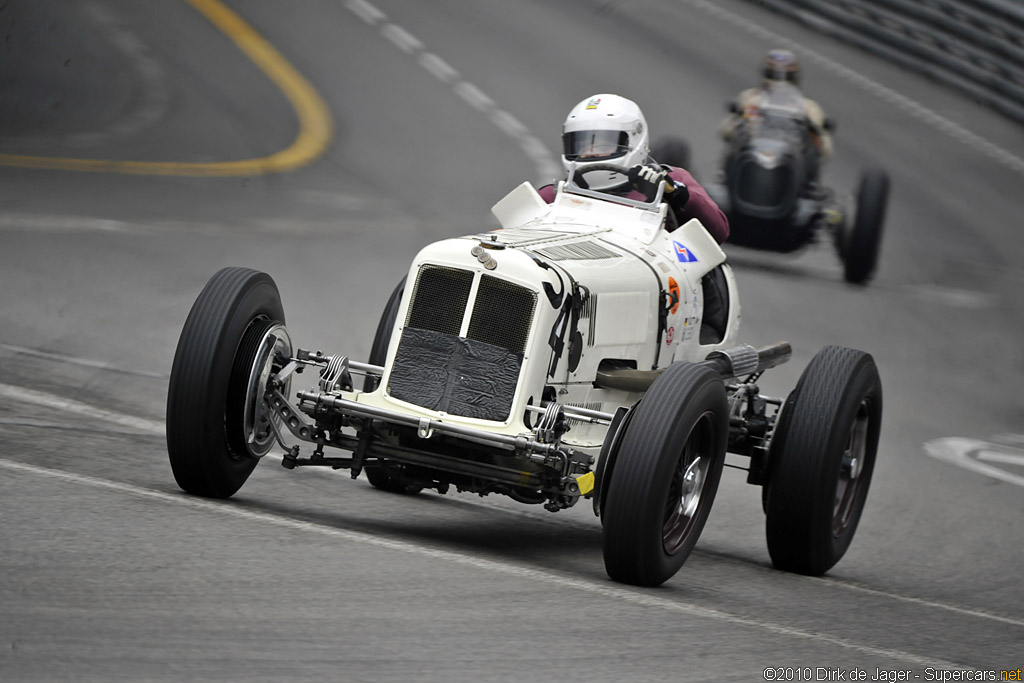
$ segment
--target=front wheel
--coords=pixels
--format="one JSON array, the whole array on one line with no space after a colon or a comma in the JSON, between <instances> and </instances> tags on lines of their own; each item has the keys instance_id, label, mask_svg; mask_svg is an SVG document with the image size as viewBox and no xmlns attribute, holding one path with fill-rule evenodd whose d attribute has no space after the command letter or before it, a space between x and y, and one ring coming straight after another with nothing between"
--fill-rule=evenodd
<instances>
[{"instance_id":1,"label":"front wheel","mask_svg":"<svg viewBox=\"0 0 1024 683\"><path fill-rule=\"evenodd\" d=\"M176 482L185 492L213 498L228 498L240 488L272 444L273 436L262 409L262 397L271 368L278 354L291 355L291 343L284 326L284 312L276 284L268 274L244 268L223 268L210 279L192 307L179 339L169 381L166 418L166 434L169 460Z\"/></svg>"},{"instance_id":2,"label":"front wheel","mask_svg":"<svg viewBox=\"0 0 1024 683\"><path fill-rule=\"evenodd\" d=\"M888 175L880 169L868 169L862 176L857 194L854 220L843 240L841 252L844 268L844 277L847 282L864 285L872 276L876 267L881 242L890 184Z\"/></svg>"},{"instance_id":3,"label":"front wheel","mask_svg":"<svg viewBox=\"0 0 1024 683\"><path fill-rule=\"evenodd\" d=\"M784 404L771 446L768 479L765 492L766 532L769 553L775 568L807 575L823 575L843 557L853 539L866 499L875 462L881 426L882 388L876 365L869 354L849 348L830 346L822 349L812 360Z\"/></svg>"},{"instance_id":4,"label":"front wheel","mask_svg":"<svg viewBox=\"0 0 1024 683\"><path fill-rule=\"evenodd\" d=\"M681 362L672 365L652 384L624 429L602 507L604 561L609 576L616 581L642 586L659 586L679 571L696 543L710 512L722 473L728 436L728 407L725 389L720 375L707 367Z\"/></svg>"}]
</instances>

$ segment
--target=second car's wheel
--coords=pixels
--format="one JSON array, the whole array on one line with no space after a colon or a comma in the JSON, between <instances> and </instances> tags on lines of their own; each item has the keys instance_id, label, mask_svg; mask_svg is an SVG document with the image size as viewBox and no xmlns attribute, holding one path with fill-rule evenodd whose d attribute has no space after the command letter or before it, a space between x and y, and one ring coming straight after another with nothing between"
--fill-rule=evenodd
<instances>
[{"instance_id":1,"label":"second car's wheel","mask_svg":"<svg viewBox=\"0 0 1024 683\"><path fill-rule=\"evenodd\" d=\"M813 358L784 404L771 446L768 479L765 492L766 528L768 548L773 564L780 569L808 575L822 575L845 555L855 533L866 499L875 462L881 425L882 389L876 365L868 353L843 347L830 346L824 348Z\"/></svg>"},{"instance_id":2,"label":"second car's wheel","mask_svg":"<svg viewBox=\"0 0 1024 683\"><path fill-rule=\"evenodd\" d=\"M709 514L722 472L728 435L728 407L724 385L720 375L707 367L688 363L677 363L670 366L651 386L637 406L623 433L602 508L604 561L609 576L616 581L643 586L659 586L678 572L695 545Z\"/></svg>"},{"instance_id":3,"label":"second car's wheel","mask_svg":"<svg viewBox=\"0 0 1024 683\"><path fill-rule=\"evenodd\" d=\"M292 352L284 326L284 313L277 286L268 274L244 268L223 268L211 278L192 307L180 336L172 366L168 391L166 419L167 446L172 472L178 485L186 492L214 498L225 498L234 494L247 479L271 443L267 424L259 419L269 366L276 351Z\"/></svg>"},{"instance_id":4,"label":"second car's wheel","mask_svg":"<svg viewBox=\"0 0 1024 683\"><path fill-rule=\"evenodd\" d=\"M856 284L865 284L875 272L881 241L890 185L888 175L880 169L869 169L862 175L856 198L856 211L852 225L847 226L841 250L845 281Z\"/></svg>"},{"instance_id":5,"label":"second car's wheel","mask_svg":"<svg viewBox=\"0 0 1024 683\"><path fill-rule=\"evenodd\" d=\"M685 169L689 169L691 161L691 152L689 144L681 138L675 137L665 137L659 139L651 145L650 157L656 162Z\"/></svg>"},{"instance_id":6,"label":"second car's wheel","mask_svg":"<svg viewBox=\"0 0 1024 683\"><path fill-rule=\"evenodd\" d=\"M406 279L404 277L396 287L386 304L377 328L368 360L369 364L380 365L385 364L388 349L404 291ZM363 469L370 484L379 489L387 491L412 495L420 492L422 487L405 482L398 471L387 465L382 466L365 466ZM378 377L368 375L365 379L364 391L374 391L380 382Z\"/></svg>"}]
</instances>

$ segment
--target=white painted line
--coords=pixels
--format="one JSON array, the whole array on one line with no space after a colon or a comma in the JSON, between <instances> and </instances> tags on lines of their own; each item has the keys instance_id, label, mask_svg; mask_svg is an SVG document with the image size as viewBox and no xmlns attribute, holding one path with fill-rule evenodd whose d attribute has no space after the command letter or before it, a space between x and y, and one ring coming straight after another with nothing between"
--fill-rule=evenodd
<instances>
[{"instance_id":1,"label":"white painted line","mask_svg":"<svg viewBox=\"0 0 1024 683\"><path fill-rule=\"evenodd\" d=\"M166 380L168 376L161 373L124 369L117 366L110 362L65 355L21 346L0 343L0 349L16 354L62 363L75 365L131 375Z\"/></svg>"},{"instance_id":2,"label":"white painted line","mask_svg":"<svg viewBox=\"0 0 1024 683\"><path fill-rule=\"evenodd\" d=\"M1024 454L1012 454L1004 451L982 450L976 453L977 459L986 461L1019 466L1024 467Z\"/></svg>"},{"instance_id":3,"label":"white painted line","mask_svg":"<svg viewBox=\"0 0 1024 683\"><path fill-rule=\"evenodd\" d=\"M903 602L960 614L981 619L994 621L1024 628L1024 619L1009 617L981 610L962 607L945 603L941 603L926 599L892 593L871 588L851 581L834 579L827 577L805 577L806 579L835 586L840 586L847 589L872 595L896 600Z\"/></svg>"},{"instance_id":4,"label":"white painted line","mask_svg":"<svg viewBox=\"0 0 1024 683\"><path fill-rule=\"evenodd\" d=\"M946 305L969 309L979 309L990 307L993 303L993 296L987 293L930 284L912 285L906 288L911 294L919 298Z\"/></svg>"},{"instance_id":5,"label":"white painted line","mask_svg":"<svg viewBox=\"0 0 1024 683\"><path fill-rule=\"evenodd\" d=\"M1017 475L991 465L985 464L969 454L991 449L995 445L990 443L973 439L958 437L949 437L931 441L924 444L925 453L934 458L945 461L966 469L1012 484L1024 487L1024 476Z\"/></svg>"},{"instance_id":6,"label":"white painted line","mask_svg":"<svg viewBox=\"0 0 1024 683\"><path fill-rule=\"evenodd\" d=\"M444 84L453 84L454 93L475 109L490 116L493 123L516 142L534 164L538 183L546 184L563 175L561 164L556 159L518 120L498 108L494 100L475 85L461 78L457 70L432 52L427 52L424 44L410 32L394 23L387 23L387 14L365 0L349 0L343 5L372 27L383 23L380 32L383 37L407 54L413 55L419 65Z\"/></svg>"},{"instance_id":7,"label":"white painted line","mask_svg":"<svg viewBox=\"0 0 1024 683\"><path fill-rule=\"evenodd\" d=\"M97 232L142 232L139 226L121 221L83 216L25 214L15 213L0 213L0 230L11 230L39 232L44 231L79 231L83 230Z\"/></svg>"},{"instance_id":8,"label":"white painted line","mask_svg":"<svg viewBox=\"0 0 1024 683\"><path fill-rule=\"evenodd\" d=\"M380 33L404 52L411 54L421 51L424 46L420 41L407 31L398 25L391 23L381 28Z\"/></svg>"},{"instance_id":9,"label":"white painted line","mask_svg":"<svg viewBox=\"0 0 1024 683\"><path fill-rule=\"evenodd\" d=\"M621 602L668 611L692 617L714 620L790 638L828 644L861 653L923 667L965 670L971 669L948 662L896 649L874 647L843 638L794 628L777 623L740 616L658 596L655 591L647 591L578 579L498 561L479 558L416 544L255 511L235 506L227 502L218 502L182 495L176 495L123 483L0 459L0 467L8 470L60 479L68 482L230 516L264 524L315 534L479 569L489 573L516 577L562 589L574 590Z\"/></svg>"},{"instance_id":10,"label":"white painted line","mask_svg":"<svg viewBox=\"0 0 1024 683\"><path fill-rule=\"evenodd\" d=\"M466 81L462 81L455 86L454 90L456 94L473 107L482 112L487 112L495 107L495 102L478 88L472 84Z\"/></svg>"},{"instance_id":11,"label":"white painted line","mask_svg":"<svg viewBox=\"0 0 1024 683\"><path fill-rule=\"evenodd\" d=\"M0 397L46 408L60 410L90 418L102 420L114 424L147 433L164 434L164 423L152 420L125 415L117 412L95 407L85 403L30 389L0 383Z\"/></svg>"},{"instance_id":12,"label":"white painted line","mask_svg":"<svg viewBox=\"0 0 1024 683\"><path fill-rule=\"evenodd\" d=\"M741 16L722 8L709 0L681 0L686 3L765 41L769 41L780 47L787 47L799 53L801 58L818 64L829 72L854 84L875 96L969 147L980 151L990 158L1003 164L1016 172L1024 174L1024 160L993 143L949 120L911 99L876 82L795 41L765 28Z\"/></svg>"},{"instance_id":13,"label":"white painted line","mask_svg":"<svg viewBox=\"0 0 1024 683\"><path fill-rule=\"evenodd\" d=\"M364 0L348 0L346 7L364 21L371 26L386 20L386 15L377 8Z\"/></svg>"},{"instance_id":14,"label":"white painted line","mask_svg":"<svg viewBox=\"0 0 1024 683\"><path fill-rule=\"evenodd\" d=\"M141 431L161 434L165 432L163 423L96 408L86 404L42 392L0 384L0 396L96 418ZM806 580L811 580L909 603L1024 627L1024 620L1011 618L982 611L873 589L852 582L823 577L802 577ZM487 508L491 512L529 518L533 521L548 519L563 525L592 531L592 526L573 521L557 520L551 517L538 516L531 511L510 509L485 503L474 498L458 498L459 502ZM1005 440L1019 439L1024 444L1024 435L1009 434L1001 437ZM722 560L718 555L699 551L695 553ZM340 470L327 470L326 475L341 475ZM5 462L0 458L0 466ZM44 470L48 473L56 471Z\"/></svg>"},{"instance_id":15,"label":"white painted line","mask_svg":"<svg viewBox=\"0 0 1024 683\"><path fill-rule=\"evenodd\" d=\"M446 62L432 53L423 53L419 58L419 64L443 83L450 84L461 78L459 72L452 67Z\"/></svg>"},{"instance_id":16,"label":"white painted line","mask_svg":"<svg viewBox=\"0 0 1024 683\"><path fill-rule=\"evenodd\" d=\"M513 116L505 111L499 110L491 114L491 121L509 136L514 138L528 134L526 126Z\"/></svg>"}]
</instances>

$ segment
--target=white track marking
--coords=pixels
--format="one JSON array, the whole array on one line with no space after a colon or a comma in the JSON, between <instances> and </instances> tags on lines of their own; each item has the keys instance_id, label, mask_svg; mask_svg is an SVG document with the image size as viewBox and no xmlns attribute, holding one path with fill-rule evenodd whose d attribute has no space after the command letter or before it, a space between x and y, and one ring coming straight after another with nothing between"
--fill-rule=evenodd
<instances>
[{"instance_id":1,"label":"white track marking","mask_svg":"<svg viewBox=\"0 0 1024 683\"><path fill-rule=\"evenodd\" d=\"M46 231L61 231L122 232L142 232L138 226L123 221L83 216L48 215L15 213L0 213L0 230L9 230L39 232Z\"/></svg>"},{"instance_id":2,"label":"white track marking","mask_svg":"<svg viewBox=\"0 0 1024 683\"><path fill-rule=\"evenodd\" d=\"M802 59L816 63L827 71L849 82L969 147L980 151L990 158L1024 175L1024 160L974 133L951 121L913 100L872 80L861 74L793 40L767 29L708 0L680 0L765 41L789 48L799 53Z\"/></svg>"},{"instance_id":3,"label":"white track marking","mask_svg":"<svg viewBox=\"0 0 1024 683\"><path fill-rule=\"evenodd\" d=\"M377 8L364 0L350 0L346 3L346 7L370 25L374 26L385 20L386 16Z\"/></svg>"},{"instance_id":4,"label":"white track marking","mask_svg":"<svg viewBox=\"0 0 1024 683\"><path fill-rule=\"evenodd\" d=\"M472 83L463 79L457 70L438 56L428 51L422 41L404 28L390 21L384 12L365 0L348 0L343 5L371 27L379 27L380 34L404 53L412 56L419 65L441 82L452 86L454 93L473 108L489 116L492 122L509 137L517 143L534 165L537 182L547 183L564 174L562 168L540 139L535 136L520 122L499 108L494 100Z\"/></svg>"},{"instance_id":5,"label":"white track marking","mask_svg":"<svg viewBox=\"0 0 1024 683\"><path fill-rule=\"evenodd\" d=\"M123 369L110 362L77 357L25 347L0 343L0 349L19 355L23 355L62 363L76 365L132 375L165 380L169 378L166 374L144 371Z\"/></svg>"},{"instance_id":6,"label":"white track marking","mask_svg":"<svg viewBox=\"0 0 1024 683\"><path fill-rule=\"evenodd\" d=\"M1009 464L1024 467L1024 454L1012 454L999 451L983 450L977 453L976 457L980 460L984 460L990 462L996 462L1004 464Z\"/></svg>"},{"instance_id":7,"label":"white track marking","mask_svg":"<svg viewBox=\"0 0 1024 683\"><path fill-rule=\"evenodd\" d=\"M410 33L396 24L391 23L386 25L381 29L380 33L404 52L411 54L421 51L424 45Z\"/></svg>"},{"instance_id":8,"label":"white track marking","mask_svg":"<svg viewBox=\"0 0 1024 683\"><path fill-rule=\"evenodd\" d=\"M1009 617L981 610L961 607L958 606L910 596L900 595L874 589L852 581L833 579L829 577L804 577L809 580L835 586L839 586L851 590L881 597L894 599L904 602L942 610L977 618L999 622L1018 627L1024 628L1024 619Z\"/></svg>"},{"instance_id":9,"label":"white track marking","mask_svg":"<svg viewBox=\"0 0 1024 683\"><path fill-rule=\"evenodd\" d=\"M125 415L117 412L95 407L85 403L38 391L6 384L0 384L0 397L6 398L23 403L27 403L46 408L60 410L104 421L143 432L160 434L164 434L164 423L156 421Z\"/></svg>"},{"instance_id":10,"label":"white track marking","mask_svg":"<svg viewBox=\"0 0 1024 683\"><path fill-rule=\"evenodd\" d=\"M469 82L463 81L454 87L454 90L457 95L480 112L488 112L496 107L495 102L478 88Z\"/></svg>"},{"instance_id":11,"label":"white track marking","mask_svg":"<svg viewBox=\"0 0 1024 683\"><path fill-rule=\"evenodd\" d=\"M443 83L449 84L454 82L460 78L460 73L439 57L431 53L423 53L419 58L419 64Z\"/></svg>"},{"instance_id":12,"label":"white track marking","mask_svg":"<svg viewBox=\"0 0 1024 683\"><path fill-rule=\"evenodd\" d=\"M1012 625L1024 628L1024 619L1009 617L981 610L871 588L850 580L838 579L827 576L819 577L803 576L800 580L812 581L834 587L869 594L888 599ZM593 532L597 527L597 520L592 525L573 519L557 518L548 514L539 514L527 509L519 510L490 504L475 497L457 497L458 502L487 509L491 512L524 518L536 523L549 523L582 531ZM767 573L779 573L775 569L754 565L747 561L699 549L693 551L694 555L706 557L719 562L730 562L751 569L761 570ZM331 476L344 474L339 470L330 470L323 473Z\"/></svg>"},{"instance_id":13,"label":"white track marking","mask_svg":"<svg viewBox=\"0 0 1024 683\"><path fill-rule=\"evenodd\" d=\"M931 441L924 444L924 451L930 456L953 464L966 469L1012 484L1024 487L1024 476L1017 475L997 467L979 461L982 453L992 453L995 444L979 440L959 437L949 437ZM1019 458L1012 464L1023 464ZM977 458L971 457L972 453L978 454ZM986 460L995 461L990 455Z\"/></svg>"},{"instance_id":14,"label":"white track marking","mask_svg":"<svg viewBox=\"0 0 1024 683\"><path fill-rule=\"evenodd\" d=\"M492 574L501 574L543 583L562 589L570 589L634 605L659 609L692 617L709 619L786 637L832 645L872 656L909 663L915 666L967 670L971 668L895 649L870 646L847 639L799 629L768 621L744 617L684 602L660 597L653 592L619 587L578 579L498 561L479 558L416 544L255 511L234 506L230 503L215 502L183 495L174 495L133 485L0 459L0 467L8 470L55 478L72 483L234 517L293 530L307 532L483 570Z\"/></svg>"},{"instance_id":15,"label":"white track marking","mask_svg":"<svg viewBox=\"0 0 1024 683\"><path fill-rule=\"evenodd\" d=\"M0 384L0 396L23 402L61 410L106 421L140 431L163 435L165 431L164 423L130 416L42 392L4 384ZM851 582L824 577L804 577L804 580L811 580L842 588L868 593L895 600L1023 627L1024 621L983 611L874 589ZM459 502L486 508L491 512L530 518L532 521L544 523L547 519L560 524L593 531L591 526L578 522L541 516L525 510L516 510L487 504L474 498L456 498ZM1005 435L1004 440L1018 439L1024 444L1024 435ZM724 559L712 553L704 553L698 550L697 553L719 560ZM324 473L329 475L342 474L332 470Z\"/></svg>"},{"instance_id":16,"label":"white track marking","mask_svg":"<svg viewBox=\"0 0 1024 683\"><path fill-rule=\"evenodd\" d=\"M904 288L913 296L929 301L965 309L981 309L991 307L993 303L993 296L983 292L947 287L934 284L923 284L921 285L911 285Z\"/></svg>"}]
</instances>

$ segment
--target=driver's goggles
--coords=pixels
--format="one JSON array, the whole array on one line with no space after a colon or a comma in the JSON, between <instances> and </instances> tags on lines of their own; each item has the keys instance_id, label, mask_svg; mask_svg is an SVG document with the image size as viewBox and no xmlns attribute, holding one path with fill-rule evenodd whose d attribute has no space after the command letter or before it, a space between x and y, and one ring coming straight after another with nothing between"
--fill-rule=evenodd
<instances>
[{"instance_id":1,"label":"driver's goggles","mask_svg":"<svg viewBox=\"0 0 1024 683\"><path fill-rule=\"evenodd\" d=\"M623 131L605 130L591 130L587 131L574 131L563 134L563 153L569 161L609 159L625 155L629 149L629 142L627 133Z\"/></svg>"}]
</instances>

